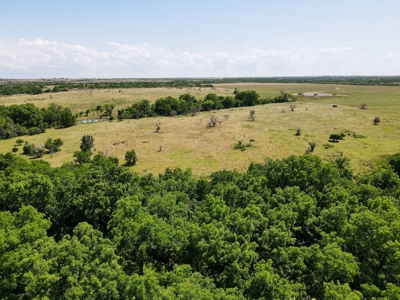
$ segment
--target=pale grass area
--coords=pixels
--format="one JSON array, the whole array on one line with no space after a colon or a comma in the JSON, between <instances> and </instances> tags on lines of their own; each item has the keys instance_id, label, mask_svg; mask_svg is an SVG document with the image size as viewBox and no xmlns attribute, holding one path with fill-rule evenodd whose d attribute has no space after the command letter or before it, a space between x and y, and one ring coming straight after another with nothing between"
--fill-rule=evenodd
<instances>
[{"instance_id":1,"label":"pale grass area","mask_svg":"<svg viewBox=\"0 0 400 300\"><path fill-rule=\"evenodd\" d=\"M224 96L229 95L233 95L233 89L225 88L220 88L217 90L210 88L193 88L189 89L167 88L131 88L129 89L95 89L91 91L87 90L72 90L67 92L51 93L45 93L38 95L24 95L0 96L0 105L6 105L32 103L41 108L46 107L51 103L55 103L70 108L72 112L77 113L81 111L85 112L88 109L94 111L97 105L114 104L116 110L124 108L144 99L153 102L159 98L169 96L179 98L179 96L185 93L189 93L202 100L208 93L216 93ZM90 114L93 116L94 112Z\"/></svg>"},{"instance_id":2,"label":"pale grass area","mask_svg":"<svg viewBox=\"0 0 400 300\"><path fill-rule=\"evenodd\" d=\"M162 172L167 168L192 168L194 176L207 176L211 173L223 169L245 171L250 162L263 162L265 158L279 159L292 155L304 154L309 142L315 141L317 145L313 154L321 157L326 161L331 161L342 154L349 159L357 174L368 170L385 155L392 154L400 151L400 121L398 117L398 106L370 106L366 111L356 107L341 104L336 108L332 108L332 102L340 102L339 97L333 97L328 100L297 103L294 112L290 111L289 104L272 104L216 111L215 115L222 119L224 114L229 114L229 119L213 128L205 128L210 114L203 112L195 116L162 117L110 122L106 121L92 124L80 124L70 128L57 130L51 129L44 134L19 137L32 143L43 145L47 138L61 138L65 143L60 152L53 155L46 155L42 158L56 167L73 160L73 152L79 150L80 140L83 134L94 135L96 152L103 151L106 155L118 157L123 164L126 151L133 149L137 152L138 164L130 168L140 174L152 173L157 174ZM367 137L358 139L349 136L338 143L331 143L335 146L330 149L324 149L323 144L328 143L329 134L348 130ZM177 94L169 93L174 90L157 91L142 95L147 99L151 100L168 95L177 96L186 90L176 90ZM248 148L244 151L233 150L233 145L240 140L246 143L251 139L255 140L253 148ZM11 151L16 139L0 141L0 153ZM249 110L255 110L256 120L253 122L248 120ZM380 116L381 122L377 127L371 124L375 116ZM86 96L84 102L91 106L96 106L98 102L94 103ZM154 133L157 122L161 122L161 133ZM229 93L225 88L215 91L219 94ZM301 136L295 136L296 128L301 128L302 132ZM132 96L138 90L131 89ZM323 92L320 85L316 90ZM136 93L135 99L142 99ZM124 98L129 93L125 90ZM303 90L311 90L306 86ZM275 89L275 95L280 91Z\"/></svg>"}]
</instances>

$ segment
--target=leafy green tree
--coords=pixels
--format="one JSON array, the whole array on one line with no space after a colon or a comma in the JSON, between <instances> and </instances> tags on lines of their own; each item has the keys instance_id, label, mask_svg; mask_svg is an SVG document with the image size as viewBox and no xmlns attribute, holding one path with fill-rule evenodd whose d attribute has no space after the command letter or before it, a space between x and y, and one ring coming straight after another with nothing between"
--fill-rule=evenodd
<instances>
[{"instance_id":1,"label":"leafy green tree","mask_svg":"<svg viewBox=\"0 0 400 300\"><path fill-rule=\"evenodd\" d=\"M52 154L58 151L61 146L63 145L63 141L59 138L53 140L52 138L49 138L46 142L44 146L48 151Z\"/></svg>"},{"instance_id":2,"label":"leafy green tree","mask_svg":"<svg viewBox=\"0 0 400 300\"><path fill-rule=\"evenodd\" d=\"M170 96L162 98L161 98L160 98L155 101L155 107L154 109L156 114L164 116L169 116L172 109L180 113L179 100Z\"/></svg>"},{"instance_id":3,"label":"leafy green tree","mask_svg":"<svg viewBox=\"0 0 400 300\"><path fill-rule=\"evenodd\" d=\"M128 166L135 165L137 161L137 158L136 153L133 149L131 150L126 152L125 157L126 165Z\"/></svg>"},{"instance_id":4,"label":"leafy green tree","mask_svg":"<svg viewBox=\"0 0 400 300\"><path fill-rule=\"evenodd\" d=\"M393 168L394 172L396 172L400 177L400 153L398 153L391 155L389 158L389 163L392 168Z\"/></svg>"},{"instance_id":5,"label":"leafy green tree","mask_svg":"<svg viewBox=\"0 0 400 300\"><path fill-rule=\"evenodd\" d=\"M72 114L72 113L67 107L60 112L60 116L59 127L64 128L70 127L76 124L76 116Z\"/></svg>"},{"instance_id":6,"label":"leafy green tree","mask_svg":"<svg viewBox=\"0 0 400 300\"><path fill-rule=\"evenodd\" d=\"M90 151L75 151L73 157L74 157L74 161L79 165L81 165L90 161L90 156L91 158L92 152Z\"/></svg>"},{"instance_id":7,"label":"leafy green tree","mask_svg":"<svg viewBox=\"0 0 400 300\"><path fill-rule=\"evenodd\" d=\"M257 92L253 91L243 91L241 92L240 92L235 95L235 99L240 103L240 106L253 106L259 104L259 95Z\"/></svg>"},{"instance_id":8,"label":"leafy green tree","mask_svg":"<svg viewBox=\"0 0 400 300\"><path fill-rule=\"evenodd\" d=\"M235 98L231 96L227 96L222 100L222 104L223 108L232 108L236 106L237 104L237 102Z\"/></svg>"},{"instance_id":9,"label":"leafy green tree","mask_svg":"<svg viewBox=\"0 0 400 300\"><path fill-rule=\"evenodd\" d=\"M352 291L349 285L350 284L344 283L346 284L340 284L340 282L335 283L333 282L324 282L324 299L331 300L359 300L363 299L363 295L358 291Z\"/></svg>"},{"instance_id":10,"label":"leafy green tree","mask_svg":"<svg viewBox=\"0 0 400 300\"><path fill-rule=\"evenodd\" d=\"M92 135L84 135L83 137L82 135L80 149L82 152L86 152L91 151L91 150L94 146L94 139Z\"/></svg>"},{"instance_id":11,"label":"leafy green tree","mask_svg":"<svg viewBox=\"0 0 400 300\"><path fill-rule=\"evenodd\" d=\"M266 262L262 260L256 264L255 268L255 272L251 279L249 279L245 286L249 299L287 299L305 297L304 293L302 290L301 284L290 284L289 281L284 278L282 278L277 274L272 266L272 261Z\"/></svg>"},{"instance_id":12,"label":"leafy green tree","mask_svg":"<svg viewBox=\"0 0 400 300\"><path fill-rule=\"evenodd\" d=\"M115 106L112 104L105 104L103 108L104 108L106 116L111 116L114 108Z\"/></svg>"},{"instance_id":13,"label":"leafy green tree","mask_svg":"<svg viewBox=\"0 0 400 300\"><path fill-rule=\"evenodd\" d=\"M380 122L380 116L379 118L378 116L374 118L373 121L374 125L378 125Z\"/></svg>"},{"instance_id":14,"label":"leafy green tree","mask_svg":"<svg viewBox=\"0 0 400 300\"><path fill-rule=\"evenodd\" d=\"M329 138L330 141L337 142L340 140L342 140L342 136L339 134L331 134Z\"/></svg>"}]
</instances>

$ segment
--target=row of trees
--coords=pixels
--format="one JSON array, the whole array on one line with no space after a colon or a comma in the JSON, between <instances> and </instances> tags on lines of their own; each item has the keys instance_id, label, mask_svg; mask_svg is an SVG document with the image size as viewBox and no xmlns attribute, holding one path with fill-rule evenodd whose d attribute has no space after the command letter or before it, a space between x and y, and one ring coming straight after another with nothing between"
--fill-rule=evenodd
<instances>
[{"instance_id":1,"label":"row of trees","mask_svg":"<svg viewBox=\"0 0 400 300\"><path fill-rule=\"evenodd\" d=\"M111 89L142 88L157 88L161 87L172 88L187 88L196 87L200 88L205 87L214 87L209 81L195 80L190 81L186 80L159 81L155 80L127 82L87 82L85 83L81 82L77 83L73 82L68 82L50 81L45 83L41 82L0 82L0 95L4 95L7 96L17 94L32 94L32 95L52 92L53 93L67 91L71 89L85 89L89 90L98 89ZM54 86L52 88L46 88L45 84Z\"/></svg>"},{"instance_id":2,"label":"row of trees","mask_svg":"<svg viewBox=\"0 0 400 300\"><path fill-rule=\"evenodd\" d=\"M255 77L233 78L214 79L209 81L214 84L223 83L236 83L240 82L255 83L297 83L330 84L356 85L360 85L362 86L366 85L370 86L374 85L385 86L398 86L400 83L400 76L308 76L304 77L298 76L292 76L290 77Z\"/></svg>"},{"instance_id":3,"label":"row of trees","mask_svg":"<svg viewBox=\"0 0 400 300\"><path fill-rule=\"evenodd\" d=\"M396 299L400 293L400 222L400 177L390 169L376 168L370 173L353 177L348 160L342 156L330 163L323 162L318 156L292 156L285 159L251 164L246 172L221 171L211 174L207 180L194 178L189 170L166 170L164 174L139 176L125 167L118 165L118 160L98 152L86 163L79 165L71 162L55 169L41 160L29 162L9 153L0 156L0 296L5 299L29 298L66 299L309 299Z\"/></svg>"},{"instance_id":4,"label":"row of trees","mask_svg":"<svg viewBox=\"0 0 400 300\"><path fill-rule=\"evenodd\" d=\"M252 106L260 104L287 102L293 102L297 99L292 95L283 91L277 97L271 98L269 97L261 98L257 92L253 91L237 91L234 96L219 96L214 93L207 94L203 100L198 100L192 95L188 93L180 95L178 99L170 96L157 99L153 105L147 100L143 100L134 104L130 107L124 109L118 110L118 117L120 120L125 119L136 119L144 117L159 116L173 116L181 114L191 114L193 115L201 111L205 111L223 109L246 106Z\"/></svg>"},{"instance_id":5,"label":"row of trees","mask_svg":"<svg viewBox=\"0 0 400 300\"><path fill-rule=\"evenodd\" d=\"M39 109L39 108L32 104L11 105L9 106L0 105L0 139L8 139L17 136L28 135L26 134L32 135L45 132L46 128L52 127L57 128L63 128L73 126L76 122L76 116L72 114L70 110L59 105L52 103L46 108Z\"/></svg>"},{"instance_id":6,"label":"row of trees","mask_svg":"<svg viewBox=\"0 0 400 300\"><path fill-rule=\"evenodd\" d=\"M16 83L0 84L0 95L7 96L17 94L29 94L34 95L43 93L44 84L42 83L31 83L25 82L27 83Z\"/></svg>"}]
</instances>

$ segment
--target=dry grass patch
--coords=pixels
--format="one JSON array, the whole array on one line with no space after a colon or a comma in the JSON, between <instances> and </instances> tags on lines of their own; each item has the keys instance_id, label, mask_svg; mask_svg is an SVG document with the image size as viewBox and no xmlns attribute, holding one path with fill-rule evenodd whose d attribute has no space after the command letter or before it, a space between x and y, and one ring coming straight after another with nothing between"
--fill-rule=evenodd
<instances>
[{"instance_id":1,"label":"dry grass patch","mask_svg":"<svg viewBox=\"0 0 400 300\"><path fill-rule=\"evenodd\" d=\"M196 176L208 175L212 172L223 169L244 171L252 161L263 162L265 158L279 159L292 155L304 154L311 140L317 144L312 155L319 155L327 162L342 154L349 158L356 173L368 171L383 155L393 154L400 151L400 121L398 117L398 92L389 87L356 87L340 86L348 96L343 98L335 97L298 102L295 110L290 112L289 103L272 104L216 111L215 115L225 121L212 128L206 128L209 117L209 112L202 112L195 116L162 117L87 124L79 124L70 128L57 130L48 130L45 134L19 137L32 143L43 145L48 138L60 138L65 142L60 151L51 156L46 154L43 159L56 166L72 161L74 151L79 150L80 140L85 133L95 137L95 149L108 155L118 157L123 164L126 151L135 149L138 159L137 164L130 168L141 174L149 173L158 174L168 168L191 168ZM86 96L79 100L79 91L74 91L56 94L61 105L78 109L109 103L109 99L118 96L118 90L107 92L95 90L90 98ZM201 98L211 92L230 95L236 86L242 90L255 89L276 96L280 90L299 92L299 85L247 84L232 84L222 86L216 90L208 89L192 91L196 97ZM120 108L144 98L152 100L169 95L177 97L187 91L183 89L167 89L128 89L120 96ZM329 150L323 147L332 133L339 133L344 131L353 132L366 138L346 137ZM335 91L335 85L307 85L302 90ZM16 139L0 141L0 152L4 153L12 150ZM239 141L247 143L254 138L253 146L245 151L234 150L233 145ZM0 103L13 98L21 103L37 96L0 97ZM379 126L373 126L371 121L376 115L380 116L381 121ZM250 110L254 110L257 117L254 122L248 119ZM373 95L362 101L359 96L370 91ZM362 110L357 106L363 102L368 103L368 110ZM36 100L43 106L55 101ZM160 133L154 133L158 121L160 125ZM295 132L297 128L301 128L301 135L296 137ZM380 99L376 93L387 95ZM337 103L338 107L332 109L332 103ZM100 97L101 92L109 96ZM37 95L41 100L45 95ZM225 120L224 116L229 114L229 118Z\"/></svg>"}]
</instances>

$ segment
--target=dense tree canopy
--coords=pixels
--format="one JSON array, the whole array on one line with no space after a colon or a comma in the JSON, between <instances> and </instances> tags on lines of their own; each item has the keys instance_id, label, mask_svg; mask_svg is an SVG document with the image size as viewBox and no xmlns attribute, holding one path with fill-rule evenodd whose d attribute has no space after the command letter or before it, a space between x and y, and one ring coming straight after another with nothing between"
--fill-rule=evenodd
<instances>
[{"instance_id":1,"label":"dense tree canopy","mask_svg":"<svg viewBox=\"0 0 400 300\"><path fill-rule=\"evenodd\" d=\"M0 139L6 139L18 136L29 134L31 135L45 132L46 128L52 127L59 128L63 128L73 126L76 122L76 118L69 109L53 103L46 108L39 109L34 105L30 103L26 104L5 106L0 105Z\"/></svg>"},{"instance_id":2,"label":"dense tree canopy","mask_svg":"<svg viewBox=\"0 0 400 300\"><path fill-rule=\"evenodd\" d=\"M98 153L91 159L78 165L70 163L58 168L51 168L49 164L38 160L28 162L11 153L0 156L0 297L4 299L32 298L55 299L273 299L396 299L400 293L400 177L390 169L380 168L355 178L348 166L348 160L341 158L331 163L323 162L317 155L293 156L280 160L267 160L263 163L252 163L245 173L224 170L211 174L209 179L195 179L189 170L167 169L164 174L139 176L123 166L119 166L117 159Z\"/></svg>"}]
</instances>

